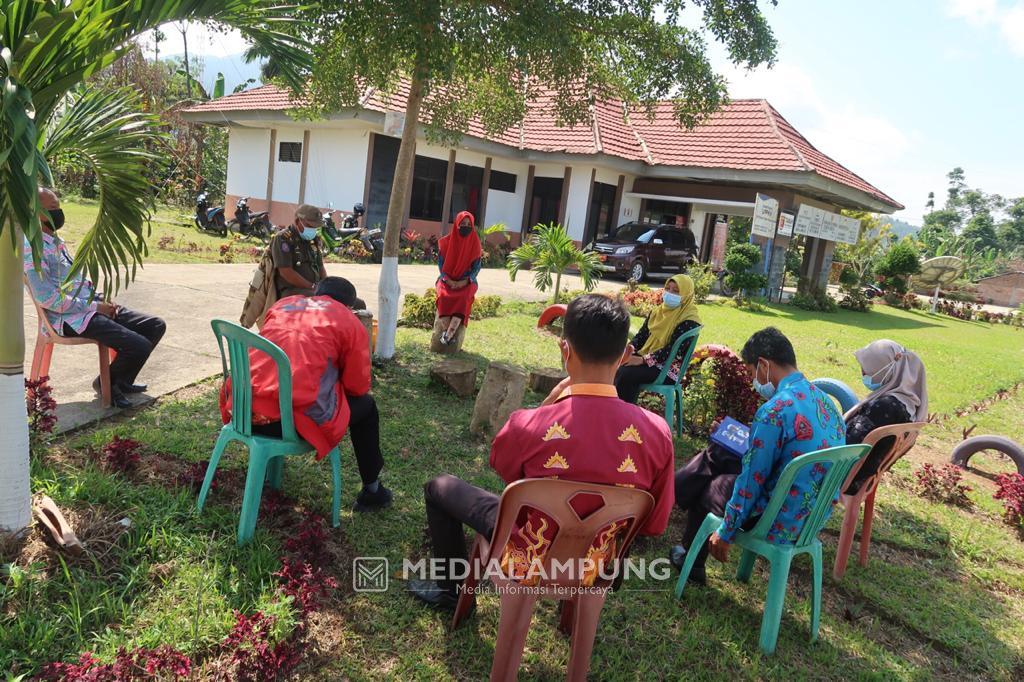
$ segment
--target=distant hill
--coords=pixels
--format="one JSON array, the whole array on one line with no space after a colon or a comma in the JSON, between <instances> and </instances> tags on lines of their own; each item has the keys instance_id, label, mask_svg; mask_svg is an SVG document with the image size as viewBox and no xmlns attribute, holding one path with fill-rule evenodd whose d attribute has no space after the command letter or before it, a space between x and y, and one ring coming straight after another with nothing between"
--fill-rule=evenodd
<instances>
[{"instance_id":1,"label":"distant hill","mask_svg":"<svg viewBox=\"0 0 1024 682\"><path fill-rule=\"evenodd\" d=\"M914 226L902 220L885 215L878 216L883 224L889 224L894 234L901 238L915 234L920 230L920 226Z\"/></svg>"}]
</instances>

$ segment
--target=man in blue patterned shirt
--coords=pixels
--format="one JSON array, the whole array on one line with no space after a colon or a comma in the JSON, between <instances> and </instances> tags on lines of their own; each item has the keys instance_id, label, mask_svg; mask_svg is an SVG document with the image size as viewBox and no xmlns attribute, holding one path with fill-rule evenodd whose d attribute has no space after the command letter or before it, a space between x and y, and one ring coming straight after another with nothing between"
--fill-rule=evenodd
<instances>
[{"instance_id":1,"label":"man in blue patterned shirt","mask_svg":"<svg viewBox=\"0 0 1024 682\"><path fill-rule=\"evenodd\" d=\"M41 215L43 250L38 271L34 265L30 246L26 240L24 252L24 272L33 297L43 309L52 328L61 336L89 338L113 349L117 356L110 366L112 402L120 409L131 406L124 394L144 392L148 386L135 383L136 377L165 333L166 327L162 319L133 311L98 296L92 283L79 274L72 281L66 281L72 265L72 259L63 241L55 233L64 225L64 215L57 195L50 189L40 188L39 196L43 211ZM99 392L99 377L92 385Z\"/></svg>"},{"instance_id":2,"label":"man in blue patterned shirt","mask_svg":"<svg viewBox=\"0 0 1024 682\"><path fill-rule=\"evenodd\" d=\"M692 539L708 511L722 516L724 521L709 541L710 554L721 561L727 561L731 544L738 530L752 528L766 508L781 473L791 459L810 452L845 444L845 424L832 399L814 386L798 371L793 345L777 328L769 327L753 334L741 350L741 358L754 375L754 388L765 400L754 416L747 451L741 460L719 451L713 446L690 461L676 476L676 502L691 515L684 542ZM814 503L828 466L820 464L797 475L788 493L789 498L775 518L768 541L779 545L795 542ZM690 577L697 583L704 581L704 564L707 548L702 548ZM685 549L677 546L672 553L672 563L681 564Z\"/></svg>"}]
</instances>

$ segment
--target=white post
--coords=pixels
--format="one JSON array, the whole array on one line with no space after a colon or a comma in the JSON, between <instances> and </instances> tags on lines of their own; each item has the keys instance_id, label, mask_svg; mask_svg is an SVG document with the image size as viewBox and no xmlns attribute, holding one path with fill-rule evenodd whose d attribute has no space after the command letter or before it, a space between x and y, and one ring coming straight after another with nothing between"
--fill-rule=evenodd
<instances>
[{"instance_id":1,"label":"white post","mask_svg":"<svg viewBox=\"0 0 1024 682\"><path fill-rule=\"evenodd\" d=\"M389 359L393 357L395 352L395 338L398 316L398 307L401 296L401 289L398 277L398 257L383 257L381 266L378 290L378 335L375 355L379 358Z\"/></svg>"},{"instance_id":2,"label":"white post","mask_svg":"<svg viewBox=\"0 0 1024 682\"><path fill-rule=\"evenodd\" d=\"M0 374L0 431L0 498L0 531L17 533L28 526L31 520L29 466L29 438L25 398L24 374Z\"/></svg>"},{"instance_id":3,"label":"white post","mask_svg":"<svg viewBox=\"0 0 1024 682\"><path fill-rule=\"evenodd\" d=\"M940 287L942 285L936 285L932 301L931 313L936 313L937 309L937 304L939 299Z\"/></svg>"}]
</instances>

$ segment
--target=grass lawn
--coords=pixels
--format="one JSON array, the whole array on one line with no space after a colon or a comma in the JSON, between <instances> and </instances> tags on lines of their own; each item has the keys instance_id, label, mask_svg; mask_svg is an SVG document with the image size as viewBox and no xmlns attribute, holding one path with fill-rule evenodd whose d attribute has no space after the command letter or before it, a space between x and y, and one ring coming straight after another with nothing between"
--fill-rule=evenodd
<instances>
[{"instance_id":1,"label":"grass lawn","mask_svg":"<svg viewBox=\"0 0 1024 682\"><path fill-rule=\"evenodd\" d=\"M159 207L153 216L151 233L145 237L149 252L145 259L145 263L219 263L221 245L228 243L230 239L199 231L194 226L192 213L165 205ZM93 225L98 211L98 201L89 199L70 198L62 200L62 207L65 211L66 221L60 235L68 244L73 254L79 241ZM240 261L240 247L249 245L241 241L236 249L236 262Z\"/></svg>"},{"instance_id":2,"label":"grass lawn","mask_svg":"<svg viewBox=\"0 0 1024 682\"><path fill-rule=\"evenodd\" d=\"M1024 391L960 417L955 412L1024 380L1024 332L885 308L866 315L843 313L821 318L783 306L753 315L720 304L701 307L707 331L700 340L738 347L751 331L772 323L791 336L806 374L841 379L863 392L851 352L876 337L894 338L920 353L928 366L932 411L949 414L895 470L879 491L870 564L862 569L854 560L839 584L830 579L839 522L834 517L823 535L826 572L821 641L809 645L809 560L794 563L777 653L763 658L757 643L767 576L760 567L749 585L734 582L736 554L728 567L709 561L709 588L689 590L681 603L671 597L673 582L631 580L605 604L591 665L593 679L1021 679L1024 674L1024 541L1001 521L989 474L1009 467L993 456L978 456L980 471L968 476L974 508L964 510L926 501L913 493L913 472L922 461L943 462L966 426L1024 439ZM73 560L48 548L36 530L25 545L5 549L0 574L0 669L31 674L49 660L75 661L86 650L108 661L120 647L171 645L198 661L197 678L213 677L231 666L231 652L220 644L236 623L233 611L276 615L272 641L284 640L301 614L274 577L305 510L329 516L329 467L304 457L290 459L285 471L284 499L273 496L264 508L253 544L236 549L233 538L246 460L243 450L231 450L222 461L206 513L195 515L190 465L208 459L219 423L212 381L159 401L156 405L40 446L33 458L33 483L67 510L90 543L91 555ZM482 597L475 618L452 634L446 616L419 607L395 584L384 594L355 594L350 583L353 556L386 556L394 566L428 553L421 486L432 476L445 471L497 491L502 483L487 465L489 445L468 433L472 399L458 399L428 381L428 331L404 329L398 334L399 360L374 375L386 461L383 481L396 492L393 509L369 516L347 512L358 489L358 476L347 440L343 449L343 526L329 532L322 552L326 572L339 583L307 617L300 638L306 645L294 679L481 679L490 669L499 612L497 597ZM494 359L529 367L556 367L560 358L554 339L535 330L534 307L520 306L519 313L473 323L463 353L482 367ZM567 661L568 641L558 634L555 605L538 606L523 661L522 679L562 679ZM102 470L91 459L115 435L136 439L147 447L138 471L125 475ZM665 537L639 540L632 555L660 558L682 533L683 517L676 511ZM677 444L677 465L702 444L686 439ZM542 396L527 394L527 404L538 404ZM116 525L127 516L131 528Z\"/></svg>"}]
</instances>

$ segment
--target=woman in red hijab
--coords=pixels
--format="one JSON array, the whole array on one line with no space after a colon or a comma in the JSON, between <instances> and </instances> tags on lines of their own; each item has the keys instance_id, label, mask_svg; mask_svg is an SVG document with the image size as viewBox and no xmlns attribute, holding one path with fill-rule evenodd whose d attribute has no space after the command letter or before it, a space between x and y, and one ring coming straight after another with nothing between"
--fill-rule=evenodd
<instances>
[{"instance_id":1,"label":"woman in red hijab","mask_svg":"<svg viewBox=\"0 0 1024 682\"><path fill-rule=\"evenodd\" d=\"M475 230L473 214L463 210L456 217L452 232L439 240L439 266L440 274L435 286L437 297L437 313L443 325L447 325L441 336L441 344L448 345L453 341L460 325L467 325L477 289L476 277L481 267L482 246Z\"/></svg>"}]
</instances>

